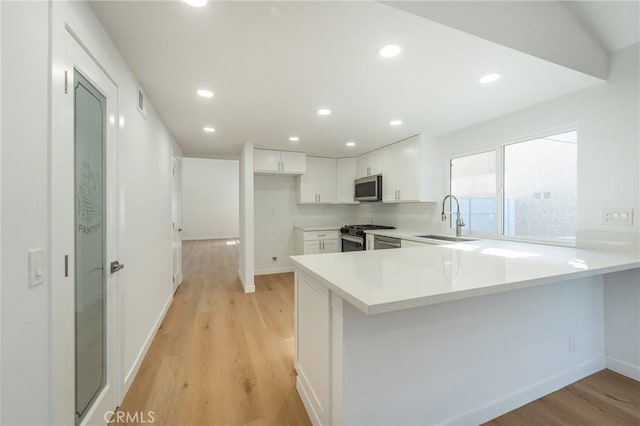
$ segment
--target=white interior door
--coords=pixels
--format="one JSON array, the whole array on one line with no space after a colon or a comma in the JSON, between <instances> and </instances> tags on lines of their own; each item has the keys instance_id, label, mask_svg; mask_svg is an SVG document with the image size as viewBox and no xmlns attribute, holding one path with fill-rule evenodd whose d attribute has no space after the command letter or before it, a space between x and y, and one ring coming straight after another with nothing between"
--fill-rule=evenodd
<instances>
[{"instance_id":1,"label":"white interior door","mask_svg":"<svg viewBox=\"0 0 640 426\"><path fill-rule=\"evenodd\" d=\"M53 420L54 424L81 425L105 424L105 414L118 406L118 360L117 303L119 272L113 270L111 263L118 260L120 233L119 210L120 186L118 169L117 108L117 86L67 28L55 28L53 38L54 72L52 89L51 208L51 269L52 273L51 310L52 319Z\"/></svg>"},{"instance_id":2,"label":"white interior door","mask_svg":"<svg viewBox=\"0 0 640 426\"><path fill-rule=\"evenodd\" d=\"M181 205L182 191L181 178L181 164L179 159L174 156L172 167L172 251L173 291L175 292L177 288L182 282L183 277L182 270L182 242Z\"/></svg>"}]
</instances>

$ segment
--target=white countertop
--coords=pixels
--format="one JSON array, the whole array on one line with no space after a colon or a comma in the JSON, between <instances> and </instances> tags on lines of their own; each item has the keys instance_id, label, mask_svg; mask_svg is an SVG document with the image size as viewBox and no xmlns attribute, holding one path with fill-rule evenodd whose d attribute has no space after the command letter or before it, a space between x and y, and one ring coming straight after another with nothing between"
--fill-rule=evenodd
<instances>
[{"instance_id":1,"label":"white countertop","mask_svg":"<svg viewBox=\"0 0 640 426\"><path fill-rule=\"evenodd\" d=\"M316 226L295 226L294 229L296 229L304 231L323 231L334 230L338 230L343 226L341 225L320 225Z\"/></svg>"},{"instance_id":2,"label":"white countertop","mask_svg":"<svg viewBox=\"0 0 640 426\"><path fill-rule=\"evenodd\" d=\"M638 252L628 253L608 252L494 240L480 240L466 243L444 243L411 248L298 256L291 257L296 268L309 274L365 313L373 314L486 295L571 279L592 276L640 267L640 257Z\"/></svg>"}]
</instances>

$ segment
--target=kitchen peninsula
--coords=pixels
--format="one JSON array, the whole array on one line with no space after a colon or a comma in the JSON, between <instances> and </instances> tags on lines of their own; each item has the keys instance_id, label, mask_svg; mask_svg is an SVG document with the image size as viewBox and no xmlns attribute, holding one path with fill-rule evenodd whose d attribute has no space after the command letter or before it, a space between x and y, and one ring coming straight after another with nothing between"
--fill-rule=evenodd
<instances>
[{"instance_id":1,"label":"kitchen peninsula","mask_svg":"<svg viewBox=\"0 0 640 426\"><path fill-rule=\"evenodd\" d=\"M635 274L640 266L639 252L609 252L492 240L466 242L400 249L291 257L295 266L295 296L297 389L314 424L479 424L604 368L606 364L605 353L603 291L607 275L624 271Z\"/></svg>"}]
</instances>

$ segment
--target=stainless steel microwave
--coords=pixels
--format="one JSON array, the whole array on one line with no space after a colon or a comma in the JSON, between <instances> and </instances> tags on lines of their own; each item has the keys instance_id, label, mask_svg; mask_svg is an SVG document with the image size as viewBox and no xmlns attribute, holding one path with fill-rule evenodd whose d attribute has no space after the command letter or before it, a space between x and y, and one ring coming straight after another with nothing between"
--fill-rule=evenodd
<instances>
[{"instance_id":1,"label":"stainless steel microwave","mask_svg":"<svg viewBox=\"0 0 640 426\"><path fill-rule=\"evenodd\" d=\"M362 178L355 180L355 201L382 201L382 175L375 175Z\"/></svg>"}]
</instances>

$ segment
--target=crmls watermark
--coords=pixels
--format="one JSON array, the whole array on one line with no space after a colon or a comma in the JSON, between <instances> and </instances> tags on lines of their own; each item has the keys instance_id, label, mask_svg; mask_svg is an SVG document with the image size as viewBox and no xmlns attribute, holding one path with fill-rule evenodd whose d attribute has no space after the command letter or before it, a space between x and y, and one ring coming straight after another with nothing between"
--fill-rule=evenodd
<instances>
[{"instance_id":1,"label":"crmls watermark","mask_svg":"<svg viewBox=\"0 0 640 426\"><path fill-rule=\"evenodd\" d=\"M109 424L127 424L131 423L140 424L151 424L155 423L155 411L136 411L132 412L126 411L107 411L104 415L104 420Z\"/></svg>"}]
</instances>

